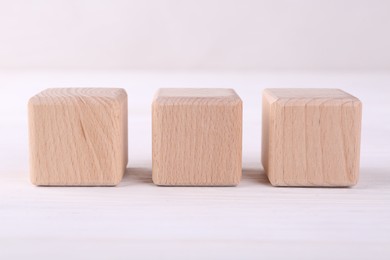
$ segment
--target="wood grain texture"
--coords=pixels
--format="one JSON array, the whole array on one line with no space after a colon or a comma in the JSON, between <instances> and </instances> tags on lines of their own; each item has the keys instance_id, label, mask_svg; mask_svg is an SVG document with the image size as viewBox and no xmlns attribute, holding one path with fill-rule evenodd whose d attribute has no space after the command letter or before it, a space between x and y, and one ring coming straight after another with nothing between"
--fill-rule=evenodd
<instances>
[{"instance_id":1,"label":"wood grain texture","mask_svg":"<svg viewBox=\"0 0 390 260\"><path fill-rule=\"evenodd\" d=\"M231 89L160 89L155 96L152 106L153 158L153 182L158 185L212 186L228 186L237 185L240 181L242 169L242 102L238 95Z\"/></svg>"},{"instance_id":2,"label":"wood grain texture","mask_svg":"<svg viewBox=\"0 0 390 260\"><path fill-rule=\"evenodd\" d=\"M275 186L351 186L357 184L359 173L361 122L362 104L357 98L341 90L335 89L266 89L263 93L263 124L262 147L262 162L271 183Z\"/></svg>"},{"instance_id":3,"label":"wood grain texture","mask_svg":"<svg viewBox=\"0 0 390 260\"><path fill-rule=\"evenodd\" d=\"M122 178L127 164L127 94L123 89L109 88L64 88L62 89L48 89L31 98L29 102L29 130L30 152L30 172L31 182L36 185L85 186L109 186L118 184Z\"/></svg>"}]
</instances>

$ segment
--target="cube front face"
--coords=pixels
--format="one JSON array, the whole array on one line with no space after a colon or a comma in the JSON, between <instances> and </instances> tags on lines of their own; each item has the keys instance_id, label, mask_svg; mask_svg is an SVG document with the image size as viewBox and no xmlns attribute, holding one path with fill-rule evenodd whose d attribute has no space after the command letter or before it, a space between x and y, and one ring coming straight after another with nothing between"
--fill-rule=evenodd
<instances>
[{"instance_id":1,"label":"cube front face","mask_svg":"<svg viewBox=\"0 0 390 260\"><path fill-rule=\"evenodd\" d=\"M340 90L331 89L286 89L268 89L263 94L263 142L262 161L270 182L276 186L350 186L357 183L359 172L361 119L361 102L356 98Z\"/></svg>"},{"instance_id":2,"label":"cube front face","mask_svg":"<svg viewBox=\"0 0 390 260\"><path fill-rule=\"evenodd\" d=\"M228 186L237 185L240 181L242 169L242 101L233 90L227 89L161 89L157 94L152 106L153 115L153 180L156 185L206 186Z\"/></svg>"},{"instance_id":3,"label":"cube front face","mask_svg":"<svg viewBox=\"0 0 390 260\"><path fill-rule=\"evenodd\" d=\"M127 93L122 89L98 89L48 89L31 98L29 102L29 126L30 148L30 175L32 183L39 185L78 186L110 186L118 184L122 178L127 164Z\"/></svg>"}]
</instances>

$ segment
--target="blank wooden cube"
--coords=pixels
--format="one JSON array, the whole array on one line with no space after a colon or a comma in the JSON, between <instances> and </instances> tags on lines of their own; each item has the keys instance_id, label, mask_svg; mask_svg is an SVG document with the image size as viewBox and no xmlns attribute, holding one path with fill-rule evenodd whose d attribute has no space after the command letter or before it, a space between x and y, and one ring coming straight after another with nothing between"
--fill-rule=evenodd
<instances>
[{"instance_id":1,"label":"blank wooden cube","mask_svg":"<svg viewBox=\"0 0 390 260\"><path fill-rule=\"evenodd\" d=\"M153 182L158 185L207 186L230 186L239 184L242 171L242 102L238 95L231 89L160 89L155 96L152 107L153 157Z\"/></svg>"},{"instance_id":2,"label":"blank wooden cube","mask_svg":"<svg viewBox=\"0 0 390 260\"><path fill-rule=\"evenodd\" d=\"M127 95L124 89L106 88L83 88L65 89L48 89L31 98L29 102L29 128L30 150L30 175L32 183L36 185L75 186L110 186L118 184L121 180L127 166Z\"/></svg>"},{"instance_id":3,"label":"blank wooden cube","mask_svg":"<svg viewBox=\"0 0 390 260\"><path fill-rule=\"evenodd\" d=\"M275 186L351 186L358 182L359 168L361 122L362 104L357 98L341 90L335 89L266 89L263 93L263 123L262 146L262 162L271 184Z\"/></svg>"}]
</instances>

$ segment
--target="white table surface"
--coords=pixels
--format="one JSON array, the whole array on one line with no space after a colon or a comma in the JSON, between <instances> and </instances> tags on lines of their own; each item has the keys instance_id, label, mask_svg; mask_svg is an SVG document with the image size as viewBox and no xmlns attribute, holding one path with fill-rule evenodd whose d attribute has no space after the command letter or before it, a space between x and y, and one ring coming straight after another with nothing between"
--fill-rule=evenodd
<instances>
[{"instance_id":1,"label":"white table surface","mask_svg":"<svg viewBox=\"0 0 390 260\"><path fill-rule=\"evenodd\" d=\"M370 73L356 72L334 73L245 73L231 72L206 73L99 71L92 72L30 71L0 71L1 100L0 105L0 259L203 259L372 259L390 259L390 73ZM261 90L267 87L320 87L341 88L360 98L363 103L363 121L360 180L357 186L350 188L278 188L270 186L260 164L261 118ZM28 177L27 99L46 87L124 87L129 95L129 165L123 180L118 187L36 187L30 184ZM158 87L230 87L235 89L244 101L243 172L242 182L236 187L155 187L151 180L151 119L150 106L153 94Z\"/></svg>"}]
</instances>

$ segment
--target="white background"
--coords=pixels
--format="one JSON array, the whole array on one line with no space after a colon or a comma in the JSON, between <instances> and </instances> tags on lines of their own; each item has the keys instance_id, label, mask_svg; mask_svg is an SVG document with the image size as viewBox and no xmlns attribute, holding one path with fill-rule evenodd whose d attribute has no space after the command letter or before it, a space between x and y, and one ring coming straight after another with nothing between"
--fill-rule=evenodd
<instances>
[{"instance_id":1,"label":"white background","mask_svg":"<svg viewBox=\"0 0 390 260\"><path fill-rule=\"evenodd\" d=\"M390 259L390 90L390 1L323 1L315 0L279 1L162 1L73 1L0 1L0 259L261 259L386 259ZM277 188L270 186L260 164L261 130L261 91L266 87L341 88L361 99L363 103L363 120L360 177L359 184L352 188ZM28 166L27 100L47 87L121 87L126 89L129 99L129 166L119 187L36 187L29 183ZM159 87L233 87L243 100L243 176L238 187L156 187L151 181L151 102L153 94Z\"/></svg>"},{"instance_id":2,"label":"white background","mask_svg":"<svg viewBox=\"0 0 390 260\"><path fill-rule=\"evenodd\" d=\"M209 0L184 1L174 0L39 0L0 0L0 68L6 69L10 68L107 69L238 69L244 70L297 69L349 69L390 70L390 65L390 1L384 0Z\"/></svg>"}]
</instances>

